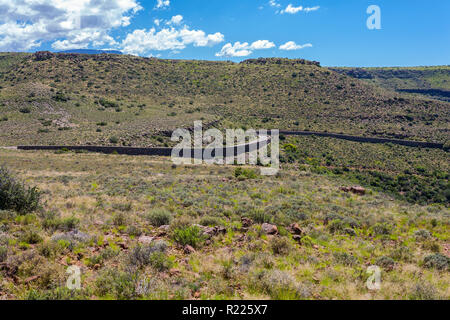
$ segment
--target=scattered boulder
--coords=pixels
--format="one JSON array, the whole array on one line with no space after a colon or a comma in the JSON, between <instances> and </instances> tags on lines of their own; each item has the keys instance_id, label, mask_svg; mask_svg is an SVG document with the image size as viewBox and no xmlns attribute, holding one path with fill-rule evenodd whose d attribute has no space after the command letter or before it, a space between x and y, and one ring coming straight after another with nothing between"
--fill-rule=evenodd
<instances>
[{"instance_id":1,"label":"scattered boulder","mask_svg":"<svg viewBox=\"0 0 450 320\"><path fill-rule=\"evenodd\" d=\"M297 223L291 223L293 224L289 225L288 230L289 228L290 232L296 235L300 235L302 234L302 230L301 229Z\"/></svg>"},{"instance_id":2,"label":"scattered boulder","mask_svg":"<svg viewBox=\"0 0 450 320\"><path fill-rule=\"evenodd\" d=\"M353 186L351 187L340 187L340 191L341 190L345 192L351 192L358 195L365 195L366 191L366 189L360 186Z\"/></svg>"},{"instance_id":3,"label":"scattered boulder","mask_svg":"<svg viewBox=\"0 0 450 320\"><path fill-rule=\"evenodd\" d=\"M190 245L186 245L184 248L184 253L186 254L190 254L195 253L195 249L191 246Z\"/></svg>"},{"instance_id":4,"label":"scattered boulder","mask_svg":"<svg viewBox=\"0 0 450 320\"><path fill-rule=\"evenodd\" d=\"M158 235L161 236L167 235L169 231L170 227L169 225L161 225L158 229Z\"/></svg>"},{"instance_id":5,"label":"scattered boulder","mask_svg":"<svg viewBox=\"0 0 450 320\"><path fill-rule=\"evenodd\" d=\"M278 233L278 229L277 229L276 225L271 224L267 223L263 223L261 227L263 232L270 235L274 235Z\"/></svg>"},{"instance_id":6,"label":"scattered boulder","mask_svg":"<svg viewBox=\"0 0 450 320\"><path fill-rule=\"evenodd\" d=\"M253 222L250 218L242 217L241 220L243 229L244 228L249 228L253 223Z\"/></svg>"},{"instance_id":7,"label":"scattered boulder","mask_svg":"<svg viewBox=\"0 0 450 320\"><path fill-rule=\"evenodd\" d=\"M147 236L143 235L141 235L138 239L139 242L145 244L150 244L154 239L154 237Z\"/></svg>"},{"instance_id":8,"label":"scattered boulder","mask_svg":"<svg viewBox=\"0 0 450 320\"><path fill-rule=\"evenodd\" d=\"M221 226L217 226L213 227L202 227L204 235L210 238L214 236L216 236L220 234L226 234L226 228Z\"/></svg>"}]
</instances>

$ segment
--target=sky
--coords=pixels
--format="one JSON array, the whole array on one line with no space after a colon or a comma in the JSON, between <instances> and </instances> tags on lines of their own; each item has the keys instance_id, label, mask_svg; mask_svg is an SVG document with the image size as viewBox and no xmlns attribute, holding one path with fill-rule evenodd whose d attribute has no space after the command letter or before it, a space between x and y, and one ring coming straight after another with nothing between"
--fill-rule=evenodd
<instances>
[{"instance_id":1,"label":"sky","mask_svg":"<svg viewBox=\"0 0 450 320\"><path fill-rule=\"evenodd\" d=\"M450 65L450 0L306 0L302 1L296 0L0 0L0 51L21 51L32 52L41 50L60 51L83 48L120 50L124 53L142 56L175 59L225 60L240 61L251 58L266 57L300 58L318 61L327 66L397 66ZM367 19L373 25L380 22L376 28L368 28ZM379 12L367 9L373 5L378 6Z\"/></svg>"}]
</instances>

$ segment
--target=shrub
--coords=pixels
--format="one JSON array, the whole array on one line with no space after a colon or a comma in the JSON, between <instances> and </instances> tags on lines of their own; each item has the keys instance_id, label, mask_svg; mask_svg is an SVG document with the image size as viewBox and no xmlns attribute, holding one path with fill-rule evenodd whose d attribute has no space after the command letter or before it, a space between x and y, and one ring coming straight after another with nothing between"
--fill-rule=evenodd
<instances>
[{"instance_id":1,"label":"shrub","mask_svg":"<svg viewBox=\"0 0 450 320\"><path fill-rule=\"evenodd\" d=\"M2 262L6 260L7 256L7 247L5 247L1 246L0 249L0 262Z\"/></svg>"},{"instance_id":2,"label":"shrub","mask_svg":"<svg viewBox=\"0 0 450 320\"><path fill-rule=\"evenodd\" d=\"M173 239L178 243L182 245L189 245L197 249L204 240L204 237L201 230L198 226L189 226L182 228L178 228L173 231Z\"/></svg>"},{"instance_id":3,"label":"shrub","mask_svg":"<svg viewBox=\"0 0 450 320\"><path fill-rule=\"evenodd\" d=\"M408 247L404 246L397 247L389 256L395 260L400 261L410 262L412 260L413 256L410 249Z\"/></svg>"},{"instance_id":4,"label":"shrub","mask_svg":"<svg viewBox=\"0 0 450 320\"><path fill-rule=\"evenodd\" d=\"M236 168L234 172L234 176L240 180L253 179L257 178L258 175L255 170L239 167L237 168Z\"/></svg>"},{"instance_id":5,"label":"shrub","mask_svg":"<svg viewBox=\"0 0 450 320\"><path fill-rule=\"evenodd\" d=\"M31 113L31 109L28 107L24 107L19 110L21 113L27 114Z\"/></svg>"},{"instance_id":6,"label":"shrub","mask_svg":"<svg viewBox=\"0 0 450 320\"><path fill-rule=\"evenodd\" d=\"M437 294L436 289L432 284L424 282L420 282L416 283L411 290L411 292L409 295L409 299L414 300L436 300L437 298Z\"/></svg>"},{"instance_id":7,"label":"shrub","mask_svg":"<svg viewBox=\"0 0 450 320\"><path fill-rule=\"evenodd\" d=\"M387 270L391 270L394 268L395 264L394 260L392 258L384 256L383 256L379 258L378 258L375 264L382 267Z\"/></svg>"},{"instance_id":8,"label":"shrub","mask_svg":"<svg viewBox=\"0 0 450 320\"><path fill-rule=\"evenodd\" d=\"M130 253L128 257L129 264L133 266L142 267L149 265L151 265L160 271L171 268L171 261L169 261L165 255L165 252L167 248L167 243L164 241L158 241L149 245L139 245L134 248Z\"/></svg>"},{"instance_id":9,"label":"shrub","mask_svg":"<svg viewBox=\"0 0 450 320\"><path fill-rule=\"evenodd\" d=\"M222 222L220 218L212 216L206 216L202 217L199 223L200 225L205 226L215 226L222 225Z\"/></svg>"},{"instance_id":10,"label":"shrub","mask_svg":"<svg viewBox=\"0 0 450 320\"><path fill-rule=\"evenodd\" d=\"M264 271L254 274L251 280L253 286L267 294L273 299L278 300L291 300L304 299L310 297L311 293L307 288L298 283L294 277L285 271L277 270L272 270L270 271Z\"/></svg>"},{"instance_id":11,"label":"shrub","mask_svg":"<svg viewBox=\"0 0 450 320\"><path fill-rule=\"evenodd\" d=\"M154 209L148 213L147 218L152 225L158 227L164 225L168 225L172 219L172 216L170 212L164 209Z\"/></svg>"},{"instance_id":12,"label":"shrub","mask_svg":"<svg viewBox=\"0 0 450 320\"><path fill-rule=\"evenodd\" d=\"M272 250L274 254L285 255L287 255L290 251L292 247L288 239L284 237L276 237L272 239L271 238L270 245Z\"/></svg>"},{"instance_id":13,"label":"shrub","mask_svg":"<svg viewBox=\"0 0 450 320\"><path fill-rule=\"evenodd\" d=\"M109 138L109 142L113 144L117 144L119 141L120 140L116 137L114 136Z\"/></svg>"},{"instance_id":14,"label":"shrub","mask_svg":"<svg viewBox=\"0 0 450 320\"><path fill-rule=\"evenodd\" d=\"M98 277L95 282L97 290L96 289L98 296L113 295L115 298L125 300L134 298L136 295L136 278L134 274L126 272L120 271L114 268L115 269L108 269L102 272Z\"/></svg>"},{"instance_id":15,"label":"shrub","mask_svg":"<svg viewBox=\"0 0 450 320\"><path fill-rule=\"evenodd\" d=\"M113 224L116 226L122 226L126 224L126 217L124 213L122 212L119 213L114 215L113 218Z\"/></svg>"},{"instance_id":16,"label":"shrub","mask_svg":"<svg viewBox=\"0 0 450 320\"><path fill-rule=\"evenodd\" d=\"M35 186L31 188L27 187L22 183L16 180L12 177L7 169L0 167L0 210L14 210L21 214L25 214L33 211L37 209L39 205L41 194Z\"/></svg>"},{"instance_id":17,"label":"shrub","mask_svg":"<svg viewBox=\"0 0 450 320\"><path fill-rule=\"evenodd\" d=\"M414 236L419 240L428 239L432 237L432 235L428 230L422 229L414 232Z\"/></svg>"},{"instance_id":18,"label":"shrub","mask_svg":"<svg viewBox=\"0 0 450 320\"><path fill-rule=\"evenodd\" d=\"M355 265L358 261L357 257L354 256L350 254L343 252L337 252L333 254L334 258L336 261L337 262L347 266L351 266Z\"/></svg>"},{"instance_id":19,"label":"shrub","mask_svg":"<svg viewBox=\"0 0 450 320\"><path fill-rule=\"evenodd\" d=\"M450 266L450 258L439 253L437 253L428 256L424 258L424 266L428 268L434 268L440 270L448 270Z\"/></svg>"},{"instance_id":20,"label":"shrub","mask_svg":"<svg viewBox=\"0 0 450 320\"><path fill-rule=\"evenodd\" d=\"M31 229L26 231L21 235L19 240L27 244L34 244L38 243L42 241L42 238L36 230Z\"/></svg>"},{"instance_id":21,"label":"shrub","mask_svg":"<svg viewBox=\"0 0 450 320\"><path fill-rule=\"evenodd\" d=\"M109 101L105 99L101 98L99 101L100 104L106 108L117 108L119 107L118 103Z\"/></svg>"},{"instance_id":22,"label":"shrub","mask_svg":"<svg viewBox=\"0 0 450 320\"><path fill-rule=\"evenodd\" d=\"M372 230L373 234L378 235L389 235L391 232L391 226L386 223L378 223L372 227Z\"/></svg>"}]
</instances>

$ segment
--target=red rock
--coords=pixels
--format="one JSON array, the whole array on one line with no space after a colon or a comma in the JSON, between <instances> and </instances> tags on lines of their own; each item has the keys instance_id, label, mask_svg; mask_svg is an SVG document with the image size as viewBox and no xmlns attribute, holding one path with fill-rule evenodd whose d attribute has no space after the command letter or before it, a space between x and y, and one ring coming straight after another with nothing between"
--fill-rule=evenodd
<instances>
[{"instance_id":1,"label":"red rock","mask_svg":"<svg viewBox=\"0 0 450 320\"><path fill-rule=\"evenodd\" d=\"M147 236L143 235L141 235L138 239L139 242L144 244L148 244L152 242L154 239L154 237Z\"/></svg>"},{"instance_id":2,"label":"red rock","mask_svg":"<svg viewBox=\"0 0 450 320\"><path fill-rule=\"evenodd\" d=\"M267 223L263 223L261 227L263 232L267 234L274 235L278 233L278 230L276 226L272 224Z\"/></svg>"},{"instance_id":3,"label":"red rock","mask_svg":"<svg viewBox=\"0 0 450 320\"><path fill-rule=\"evenodd\" d=\"M186 254L190 254L195 253L195 249L191 246L190 245L186 245L184 248L184 253Z\"/></svg>"},{"instance_id":4,"label":"red rock","mask_svg":"<svg viewBox=\"0 0 450 320\"><path fill-rule=\"evenodd\" d=\"M297 235L301 235L302 234L302 230L301 229L297 223L294 223L290 225L289 228L291 231L293 233Z\"/></svg>"},{"instance_id":5,"label":"red rock","mask_svg":"<svg viewBox=\"0 0 450 320\"><path fill-rule=\"evenodd\" d=\"M350 189L351 192L355 194L362 195L364 195L366 193L366 189L360 186L352 186Z\"/></svg>"}]
</instances>

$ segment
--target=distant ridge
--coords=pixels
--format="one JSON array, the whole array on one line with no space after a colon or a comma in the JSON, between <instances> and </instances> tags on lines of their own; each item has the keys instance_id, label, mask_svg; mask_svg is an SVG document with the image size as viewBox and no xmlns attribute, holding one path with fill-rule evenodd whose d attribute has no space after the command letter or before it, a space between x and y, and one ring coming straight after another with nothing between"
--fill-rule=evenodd
<instances>
[{"instance_id":1,"label":"distant ridge","mask_svg":"<svg viewBox=\"0 0 450 320\"><path fill-rule=\"evenodd\" d=\"M106 50L88 49L71 49L73 50L60 51L60 53L69 53L88 54L100 54L104 53L109 54L117 54L121 55L122 53L122 52L115 50Z\"/></svg>"}]
</instances>

